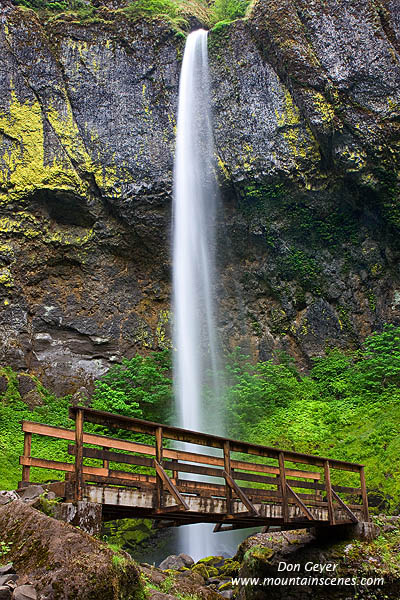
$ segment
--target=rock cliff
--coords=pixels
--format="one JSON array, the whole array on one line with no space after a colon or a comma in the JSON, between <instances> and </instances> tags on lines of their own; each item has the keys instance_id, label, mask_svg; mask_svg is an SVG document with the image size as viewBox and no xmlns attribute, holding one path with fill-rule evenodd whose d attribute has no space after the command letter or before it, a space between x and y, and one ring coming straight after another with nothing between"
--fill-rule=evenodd
<instances>
[{"instance_id":1,"label":"rock cliff","mask_svg":"<svg viewBox=\"0 0 400 600\"><path fill-rule=\"evenodd\" d=\"M219 261L220 327L226 347L240 346L266 360L277 350L286 350L306 368L310 358L330 345L353 346L385 321L400 323L399 226L398 178L400 151L400 10L394 0L325 0L257 0L248 19L215 27L208 36L221 196ZM0 19L0 144L0 360L20 370L31 370L59 392L72 391L103 372L114 362L137 351L164 348L170 344L170 245L172 170L179 73L185 39L162 20L131 20L112 9L103 9L97 18L82 23L69 14L41 22L35 12L3 3Z\"/></svg>"}]
</instances>

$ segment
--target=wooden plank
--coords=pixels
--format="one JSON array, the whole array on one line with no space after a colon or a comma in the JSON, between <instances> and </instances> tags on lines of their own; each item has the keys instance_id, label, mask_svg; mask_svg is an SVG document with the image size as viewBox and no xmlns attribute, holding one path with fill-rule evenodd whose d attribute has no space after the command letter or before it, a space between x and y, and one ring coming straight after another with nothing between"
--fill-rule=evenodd
<instances>
[{"instance_id":1,"label":"wooden plank","mask_svg":"<svg viewBox=\"0 0 400 600\"><path fill-rule=\"evenodd\" d=\"M30 457L31 452L32 434L29 432L25 432L24 435L24 454L23 452L24 457ZM25 483L29 483L30 479L30 467L28 466L23 466L22 471L22 481Z\"/></svg>"},{"instance_id":2,"label":"wooden plank","mask_svg":"<svg viewBox=\"0 0 400 600\"><path fill-rule=\"evenodd\" d=\"M250 481L274 485L279 485L279 479L265 476L255 475L247 473L244 474L233 469L233 476L236 481ZM307 481L287 479L287 483L294 488L300 488L325 491L326 488L324 484L317 483L316 481ZM361 495L361 488L356 488L344 486L332 486L332 489L334 489L338 492ZM289 471L285 469L286 477Z\"/></svg>"},{"instance_id":3,"label":"wooden plank","mask_svg":"<svg viewBox=\"0 0 400 600\"><path fill-rule=\"evenodd\" d=\"M363 510L363 520L366 522L370 521L369 520L369 515L368 500L366 484L365 477L365 472L364 467L360 467L360 477L361 491Z\"/></svg>"},{"instance_id":4,"label":"wooden plank","mask_svg":"<svg viewBox=\"0 0 400 600\"><path fill-rule=\"evenodd\" d=\"M101 450L94 448L83 447L83 457L97 459L109 462L123 463L132 465L150 467L154 469L154 459L145 457L125 454L123 454L106 450ZM68 454L75 455L75 445L68 445Z\"/></svg>"},{"instance_id":5,"label":"wooden plank","mask_svg":"<svg viewBox=\"0 0 400 600\"><path fill-rule=\"evenodd\" d=\"M27 421L22 421L22 431L56 438L69 440L73 441L75 438L75 431L63 428L52 426L46 425L39 423Z\"/></svg>"},{"instance_id":6,"label":"wooden plank","mask_svg":"<svg viewBox=\"0 0 400 600\"><path fill-rule=\"evenodd\" d=\"M155 514L160 515L164 515L169 516L169 513L174 513L186 510L183 505L178 504L172 506L164 507L160 509L156 509L154 510Z\"/></svg>"},{"instance_id":7,"label":"wooden plank","mask_svg":"<svg viewBox=\"0 0 400 600\"><path fill-rule=\"evenodd\" d=\"M279 475L279 467L254 463L249 463L242 461L235 460L231 460L232 468L237 469L265 473L274 474ZM307 471L303 470L291 469L286 468L286 472L287 476L296 477L300 477L308 479L317 480L321 479L321 474L317 472Z\"/></svg>"},{"instance_id":8,"label":"wooden plank","mask_svg":"<svg viewBox=\"0 0 400 600\"><path fill-rule=\"evenodd\" d=\"M175 499L185 510L189 510L189 507L182 496L179 491L174 485L162 467L156 459L155 461L155 465L157 473L167 486L168 490Z\"/></svg>"},{"instance_id":9,"label":"wooden plank","mask_svg":"<svg viewBox=\"0 0 400 600\"><path fill-rule=\"evenodd\" d=\"M82 478L83 466L83 430L84 414L83 410L77 410L75 416L75 448L76 446L75 455L75 500L80 502L83 498L83 482Z\"/></svg>"},{"instance_id":10,"label":"wooden plank","mask_svg":"<svg viewBox=\"0 0 400 600\"><path fill-rule=\"evenodd\" d=\"M119 478L114 476L110 476L104 477L91 474L93 475L84 475L84 481L90 483L96 483L103 484L109 486L114 486L132 488L136 488L142 490L149 490L154 491L154 483L146 481L140 480L128 480L124 478Z\"/></svg>"},{"instance_id":11,"label":"wooden plank","mask_svg":"<svg viewBox=\"0 0 400 600\"><path fill-rule=\"evenodd\" d=\"M350 516L351 520L355 523L359 522L358 518L355 515L351 510L343 501L337 494L334 490L332 490L332 494L335 499L347 514Z\"/></svg>"},{"instance_id":12,"label":"wooden plank","mask_svg":"<svg viewBox=\"0 0 400 600\"><path fill-rule=\"evenodd\" d=\"M183 463L179 461L172 461L164 460L163 465L164 469L170 470L178 472L183 472L202 475L206 476L223 478L223 469L219 469L211 467L200 466Z\"/></svg>"},{"instance_id":13,"label":"wooden plank","mask_svg":"<svg viewBox=\"0 0 400 600\"><path fill-rule=\"evenodd\" d=\"M273 458L278 458L281 451L276 448L247 443L192 431L166 425L163 425L163 434L165 438L201 445L218 448L223 448L225 442L229 440L231 452L239 452L254 455ZM118 415L85 407L70 407L70 415L73 419L78 410L83 410L85 415L85 420L107 426L113 426L121 429L154 435L160 424L133 418ZM308 464L316 466L323 466L327 458L303 454L290 451L285 451L286 460L289 462ZM361 465L335 459L330 461L331 467L355 472L359 472Z\"/></svg>"},{"instance_id":14,"label":"wooden plank","mask_svg":"<svg viewBox=\"0 0 400 600\"><path fill-rule=\"evenodd\" d=\"M29 466L54 470L73 473L75 472L75 465L72 463L66 463L45 459L40 459L32 457L28 457L20 456L20 464ZM87 474L91 474L102 475L103 477L107 477L109 471L100 467L95 467L83 466L83 473Z\"/></svg>"},{"instance_id":15,"label":"wooden plank","mask_svg":"<svg viewBox=\"0 0 400 600\"><path fill-rule=\"evenodd\" d=\"M89 481L114 485L132 487L137 487L141 489L154 489L156 480L154 476L143 474L112 470L108 470L101 467L95 467L83 466L83 472L85 481ZM199 494L205 497L220 497L225 498L225 485L213 484L189 480L179 480L177 487L181 493L192 494ZM65 463L43 459L20 457L20 464L29 464L29 466L57 470L67 472L72 474L74 471L74 465L70 463ZM251 499L258 501L267 501L278 502L280 499L280 495L277 491L271 490L265 490L254 488L241 488L246 495ZM315 495L299 494L302 499L315 506L325 507L327 503L321 502L315 502ZM360 510L361 506L351 505L354 510Z\"/></svg>"},{"instance_id":16,"label":"wooden plank","mask_svg":"<svg viewBox=\"0 0 400 600\"><path fill-rule=\"evenodd\" d=\"M328 508L329 521L331 525L335 525L335 514L332 496L333 492L331 484L330 471L330 464L327 459L324 466L325 482L327 498Z\"/></svg>"},{"instance_id":17,"label":"wooden plank","mask_svg":"<svg viewBox=\"0 0 400 600\"><path fill-rule=\"evenodd\" d=\"M283 452L280 452L279 455L280 483L280 489L282 501L282 508L283 520L286 524L289 520L289 515L287 495L287 487L285 469L285 456Z\"/></svg>"},{"instance_id":18,"label":"wooden plank","mask_svg":"<svg viewBox=\"0 0 400 600\"><path fill-rule=\"evenodd\" d=\"M223 446L224 462L224 476L226 480L225 490L226 504L226 511L228 515L232 514L233 505L232 502L232 492L227 477L231 477L231 473L230 450L230 445L229 441L225 441Z\"/></svg>"},{"instance_id":19,"label":"wooden plank","mask_svg":"<svg viewBox=\"0 0 400 600\"><path fill-rule=\"evenodd\" d=\"M258 512L250 500L228 473L225 470L223 473L226 480L231 489L235 492L240 499L249 511L255 515L258 515Z\"/></svg>"},{"instance_id":20,"label":"wooden plank","mask_svg":"<svg viewBox=\"0 0 400 600\"><path fill-rule=\"evenodd\" d=\"M286 485L287 489L293 497L295 499L296 503L309 520L314 520L314 516L312 514L300 498L294 491L287 482Z\"/></svg>"}]
</instances>

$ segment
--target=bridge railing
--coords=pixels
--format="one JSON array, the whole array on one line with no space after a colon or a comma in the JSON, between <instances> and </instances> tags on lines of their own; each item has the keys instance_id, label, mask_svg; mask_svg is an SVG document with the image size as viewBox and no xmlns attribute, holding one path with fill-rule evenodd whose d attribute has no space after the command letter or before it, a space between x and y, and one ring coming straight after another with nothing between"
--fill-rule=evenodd
<instances>
[{"instance_id":1,"label":"bridge railing","mask_svg":"<svg viewBox=\"0 0 400 600\"><path fill-rule=\"evenodd\" d=\"M318 521L318 508L327 511L329 524L333 525L345 522L368 521L368 506L364 467L358 464L263 446L206 434L77 406L70 408L70 416L75 422L75 429L71 430L25 421L21 424L25 435L24 454L20 458L23 485L30 481L30 468L34 467L64 471L68 482L67 491L70 500L82 500L86 484L102 485L152 490L154 497L154 513L161 515L175 512L184 513L189 512L188 498L195 496L223 499L227 517L244 519L260 517L260 506L267 504L280 505L282 523L288 523L300 518L310 521ZM72 462L36 458L31 455L32 435L47 436L73 442L68 447ZM149 436L153 443L147 444L136 441L121 439L84 431L85 422ZM359 487L333 484L331 480L332 471L352 473L359 479ZM181 448L172 448L169 441L178 444ZM341 479L337 474L334 481Z\"/></svg>"}]
</instances>

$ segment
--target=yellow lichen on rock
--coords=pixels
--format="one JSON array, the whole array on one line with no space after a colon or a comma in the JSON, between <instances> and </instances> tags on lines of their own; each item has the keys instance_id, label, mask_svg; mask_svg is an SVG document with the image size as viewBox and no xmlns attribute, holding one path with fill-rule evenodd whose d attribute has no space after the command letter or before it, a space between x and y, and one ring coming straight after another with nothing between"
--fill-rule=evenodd
<instances>
[{"instance_id":1,"label":"yellow lichen on rock","mask_svg":"<svg viewBox=\"0 0 400 600\"><path fill-rule=\"evenodd\" d=\"M159 348L166 349L171 349L172 345L170 337L168 333L168 328L171 317L171 311L167 309L160 310L158 322L156 328L156 337Z\"/></svg>"},{"instance_id":2,"label":"yellow lichen on rock","mask_svg":"<svg viewBox=\"0 0 400 600\"><path fill-rule=\"evenodd\" d=\"M334 120L335 114L334 110L332 106L325 98L320 92L314 92L312 96L313 102L313 107L316 111L320 117L322 121L330 123Z\"/></svg>"},{"instance_id":3,"label":"yellow lichen on rock","mask_svg":"<svg viewBox=\"0 0 400 600\"><path fill-rule=\"evenodd\" d=\"M59 162L55 160L51 163L45 161L43 118L41 107L37 100L20 102L17 97L15 90L11 89L9 112L0 116L0 129L5 139L9 141L0 160L0 186L8 191L8 200L12 200L28 194L39 188L53 189L76 189L82 187L82 182L65 157L60 157ZM0 201L7 201L7 195L3 191L0 195Z\"/></svg>"},{"instance_id":4,"label":"yellow lichen on rock","mask_svg":"<svg viewBox=\"0 0 400 600\"><path fill-rule=\"evenodd\" d=\"M14 284L11 272L9 268L5 267L0 269L0 285L5 287L8 288L14 287Z\"/></svg>"},{"instance_id":5,"label":"yellow lichen on rock","mask_svg":"<svg viewBox=\"0 0 400 600\"><path fill-rule=\"evenodd\" d=\"M71 190L83 196L88 195L89 189L87 182L79 176L81 171L92 173L99 187L114 187L116 180L115 169L95 164L85 148L67 98L65 98L65 110L64 115L51 106L44 112L37 98L20 102L13 86L11 85L9 111L0 115L0 139L3 135L4 152L0 157L0 202L9 202L26 197L38 189ZM49 123L60 143L59 147L53 150L53 155L51 159L45 154L45 141L44 124L45 120Z\"/></svg>"},{"instance_id":6,"label":"yellow lichen on rock","mask_svg":"<svg viewBox=\"0 0 400 600\"><path fill-rule=\"evenodd\" d=\"M299 109L294 102L289 90L285 89L281 105L281 109L275 108L275 113L278 126L282 129L282 134L295 161L296 165L298 161L311 161L311 164L316 164L319 160L318 146L308 126L304 126L304 122L302 121ZM305 177L304 164L297 166Z\"/></svg>"}]
</instances>

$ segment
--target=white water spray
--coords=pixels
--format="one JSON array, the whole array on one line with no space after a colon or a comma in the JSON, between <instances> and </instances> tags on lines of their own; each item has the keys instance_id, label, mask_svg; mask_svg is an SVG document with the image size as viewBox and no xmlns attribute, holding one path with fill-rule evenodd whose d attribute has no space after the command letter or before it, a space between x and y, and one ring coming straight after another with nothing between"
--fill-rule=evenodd
<instances>
[{"instance_id":1,"label":"white water spray","mask_svg":"<svg viewBox=\"0 0 400 600\"><path fill-rule=\"evenodd\" d=\"M207 31L197 30L189 35L186 43L180 79L178 119L174 176L173 233L173 302L174 324L174 378L179 424L185 428L222 434L216 410L205 418L206 412L203 403L203 395L207 372L211 373L211 386L216 397L219 391L218 378L218 357L216 337L214 286L215 280L215 224L218 196L215 170L207 44ZM182 528L181 537L184 550L196 558L212 553L215 539L210 525L195 525Z\"/></svg>"}]
</instances>

